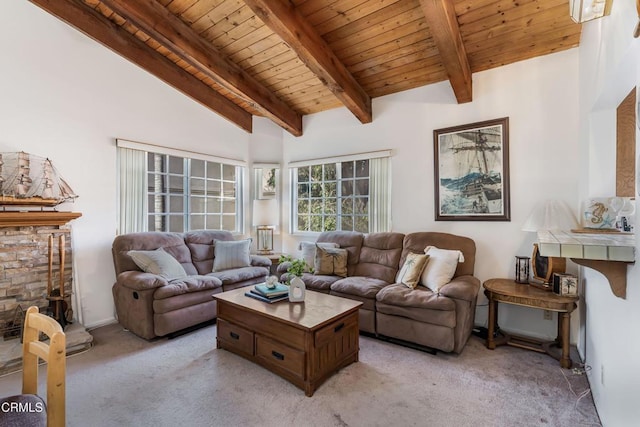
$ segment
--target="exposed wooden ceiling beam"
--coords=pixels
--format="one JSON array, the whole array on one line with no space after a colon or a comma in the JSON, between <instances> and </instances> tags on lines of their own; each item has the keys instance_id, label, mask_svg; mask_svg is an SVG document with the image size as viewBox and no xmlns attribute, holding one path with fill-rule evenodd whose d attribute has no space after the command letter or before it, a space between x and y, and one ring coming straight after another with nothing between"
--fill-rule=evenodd
<instances>
[{"instance_id":1,"label":"exposed wooden ceiling beam","mask_svg":"<svg viewBox=\"0 0 640 427\"><path fill-rule=\"evenodd\" d=\"M176 55L214 80L230 92L251 104L263 114L295 136L302 136L302 117L274 94L234 63L229 60L214 47L203 39L190 27L155 0L141 0L137 1L123 0L101 0L105 5L153 38Z\"/></svg>"},{"instance_id":2,"label":"exposed wooden ceiling beam","mask_svg":"<svg viewBox=\"0 0 640 427\"><path fill-rule=\"evenodd\" d=\"M372 117L371 98L359 84L322 38L309 23L296 9L292 3L278 0L243 0L262 21L285 41L308 67L362 123L371 123Z\"/></svg>"},{"instance_id":3,"label":"exposed wooden ceiling beam","mask_svg":"<svg viewBox=\"0 0 640 427\"><path fill-rule=\"evenodd\" d=\"M53 15L132 62L154 75L179 91L195 100L248 132L252 132L252 115L199 80L160 54L149 48L146 44L115 24L93 9L75 0L29 0L34 4Z\"/></svg>"},{"instance_id":4,"label":"exposed wooden ceiling beam","mask_svg":"<svg viewBox=\"0 0 640 427\"><path fill-rule=\"evenodd\" d=\"M195 100L248 132L252 132L252 115L191 75L160 54L149 48L146 44L93 9L83 4L73 0L29 0L34 4L65 22L132 62L154 75L179 91Z\"/></svg>"},{"instance_id":5,"label":"exposed wooden ceiling beam","mask_svg":"<svg viewBox=\"0 0 640 427\"><path fill-rule=\"evenodd\" d=\"M472 75L467 56L460 32L454 7L452 0L419 0L435 43L438 49L449 78L450 83L457 99L458 103L472 102Z\"/></svg>"}]
</instances>

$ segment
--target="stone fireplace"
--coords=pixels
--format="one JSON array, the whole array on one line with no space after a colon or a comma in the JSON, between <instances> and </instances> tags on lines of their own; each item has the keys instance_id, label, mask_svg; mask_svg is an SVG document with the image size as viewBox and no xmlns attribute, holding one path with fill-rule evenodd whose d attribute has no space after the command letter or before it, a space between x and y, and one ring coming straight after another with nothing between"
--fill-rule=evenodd
<instances>
[{"instance_id":1,"label":"stone fireplace","mask_svg":"<svg viewBox=\"0 0 640 427\"><path fill-rule=\"evenodd\" d=\"M0 332L0 374L19 367L21 360L20 328L23 316L29 306L35 305L44 313L51 313L48 291L49 283L54 290L60 288L61 276L67 297L65 302L71 309L74 288L73 271L72 234L68 222L81 216L81 213L49 211L0 211ZM70 353L70 346L90 347L92 338L76 320L70 310L66 312L72 323L63 328L67 337L67 352ZM49 281L49 264L52 259L51 281ZM72 338L79 333L83 335L79 340ZM64 257L64 266L59 264ZM61 257L61 250L65 254Z\"/></svg>"}]
</instances>

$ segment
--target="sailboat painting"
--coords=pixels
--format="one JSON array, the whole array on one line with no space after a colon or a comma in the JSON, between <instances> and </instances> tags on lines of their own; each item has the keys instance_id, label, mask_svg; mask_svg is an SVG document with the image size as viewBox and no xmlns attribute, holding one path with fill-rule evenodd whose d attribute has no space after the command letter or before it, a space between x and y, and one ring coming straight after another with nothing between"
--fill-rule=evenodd
<instances>
[{"instance_id":1,"label":"sailboat painting","mask_svg":"<svg viewBox=\"0 0 640 427\"><path fill-rule=\"evenodd\" d=\"M508 149L508 117L449 128L434 130L435 207L435 220L440 221L510 221Z\"/></svg>"},{"instance_id":2,"label":"sailboat painting","mask_svg":"<svg viewBox=\"0 0 640 427\"><path fill-rule=\"evenodd\" d=\"M77 196L53 165L50 159L23 152L2 152L0 156L0 205L33 206L53 207L61 203L74 200Z\"/></svg>"}]
</instances>

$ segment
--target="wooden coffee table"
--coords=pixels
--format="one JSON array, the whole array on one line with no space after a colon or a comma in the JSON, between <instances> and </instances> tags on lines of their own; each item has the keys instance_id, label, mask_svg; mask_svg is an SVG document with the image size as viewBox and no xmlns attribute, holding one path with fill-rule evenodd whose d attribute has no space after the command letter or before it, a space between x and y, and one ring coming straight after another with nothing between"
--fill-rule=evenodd
<instances>
[{"instance_id":1,"label":"wooden coffee table","mask_svg":"<svg viewBox=\"0 0 640 427\"><path fill-rule=\"evenodd\" d=\"M358 310L361 302L307 290L304 303L292 303L285 301L269 304L243 295L251 289L246 287L212 295L217 301L217 347L228 350L252 361L279 375L305 391L306 396L312 396L317 387L338 370L358 360L359 342Z\"/></svg>"}]
</instances>

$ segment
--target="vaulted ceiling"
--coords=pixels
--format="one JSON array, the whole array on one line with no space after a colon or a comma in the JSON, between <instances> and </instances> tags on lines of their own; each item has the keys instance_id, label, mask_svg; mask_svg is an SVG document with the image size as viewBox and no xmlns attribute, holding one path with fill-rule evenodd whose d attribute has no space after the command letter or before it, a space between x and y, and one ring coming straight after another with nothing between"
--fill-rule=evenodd
<instances>
[{"instance_id":1,"label":"vaulted ceiling","mask_svg":"<svg viewBox=\"0 0 640 427\"><path fill-rule=\"evenodd\" d=\"M372 122L371 99L377 97L433 83L448 80L459 103L473 102L473 73L578 46L582 27L570 20L568 0L29 0L250 133L253 115L265 116L295 136L303 135L302 116L341 106L347 107L361 123Z\"/></svg>"}]
</instances>

